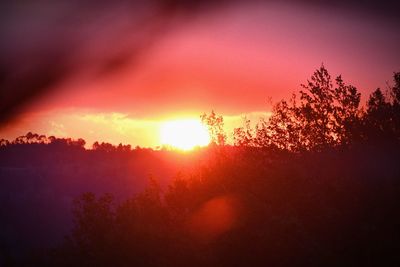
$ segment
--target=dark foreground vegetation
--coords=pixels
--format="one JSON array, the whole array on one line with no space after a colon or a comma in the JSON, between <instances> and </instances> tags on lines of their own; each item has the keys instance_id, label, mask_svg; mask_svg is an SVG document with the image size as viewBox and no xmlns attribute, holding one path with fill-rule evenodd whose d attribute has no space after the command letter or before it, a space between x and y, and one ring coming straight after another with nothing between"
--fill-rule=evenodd
<instances>
[{"instance_id":1,"label":"dark foreground vegetation","mask_svg":"<svg viewBox=\"0 0 400 267\"><path fill-rule=\"evenodd\" d=\"M333 82L323 65L304 86L299 95L276 104L271 118L261 120L254 126L248 121L233 133L234 145L227 145L223 125L223 118L213 113L201 117L209 127L214 143L208 148L185 154L168 151L157 151L96 143L91 150L84 150L84 140L57 139L30 134L12 142L4 141L0 150L1 168L1 259L5 265L46 266L399 266L400 184L400 73L394 74L394 83L383 93L379 88L371 94L365 107L360 108L360 95L355 87L345 84L339 76ZM48 226L41 228L32 224L25 233L18 230L29 223ZM72 201L72 219L67 215ZM26 243L34 239L43 241L32 244ZM58 221L54 216L66 216ZM22 243L11 243L18 239Z\"/></svg>"}]
</instances>

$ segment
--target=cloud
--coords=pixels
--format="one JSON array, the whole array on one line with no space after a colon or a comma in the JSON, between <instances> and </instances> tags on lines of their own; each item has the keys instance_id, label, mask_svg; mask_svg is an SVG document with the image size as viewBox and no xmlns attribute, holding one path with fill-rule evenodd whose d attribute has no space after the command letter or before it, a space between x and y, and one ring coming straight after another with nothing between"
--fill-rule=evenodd
<instances>
[{"instance_id":1,"label":"cloud","mask_svg":"<svg viewBox=\"0 0 400 267\"><path fill-rule=\"evenodd\" d=\"M68 79L84 72L91 72L94 76L99 75L103 76L117 71L128 63L137 61L137 56L146 50L168 29L169 21L179 12L194 13L201 6L215 5L208 1L117 1L113 2L107 1L88 2L64 0L65 1L42 1L38 2L24 1L5 1L0 4L1 27L0 32L0 122L4 121L17 111L25 104L51 90L55 90Z\"/></svg>"},{"instance_id":2,"label":"cloud","mask_svg":"<svg viewBox=\"0 0 400 267\"><path fill-rule=\"evenodd\" d=\"M61 123L59 123L52 121L49 122L51 129L47 134L47 135L51 136L64 137L68 137L66 132L65 131L65 126Z\"/></svg>"},{"instance_id":3,"label":"cloud","mask_svg":"<svg viewBox=\"0 0 400 267\"><path fill-rule=\"evenodd\" d=\"M180 0L128 1L107 1L85 2L74 0L65 0L61 1L3 1L0 5L1 26L0 37L0 124L11 117L25 105L40 96L59 89L67 81L85 73L94 77L114 74L128 65L140 63L140 59L152 45L169 30L177 16L181 18L190 19L200 16L207 17L209 13L216 13L223 18L225 14L223 10L218 12L219 8L234 5L246 6L255 3L268 4L282 2L288 5L315 7L330 10L334 13L350 12L356 15L365 14L384 20L398 21L397 11L399 4L395 1L357 1L353 0L341 1L319 1L315 0L291 1L232 1Z\"/></svg>"}]
</instances>

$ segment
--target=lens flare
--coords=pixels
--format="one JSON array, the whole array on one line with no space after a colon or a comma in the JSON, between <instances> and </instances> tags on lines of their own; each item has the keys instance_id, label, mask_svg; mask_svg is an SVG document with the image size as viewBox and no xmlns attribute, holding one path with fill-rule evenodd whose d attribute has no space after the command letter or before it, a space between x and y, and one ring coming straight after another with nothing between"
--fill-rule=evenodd
<instances>
[{"instance_id":1,"label":"lens flare","mask_svg":"<svg viewBox=\"0 0 400 267\"><path fill-rule=\"evenodd\" d=\"M188 228L194 241L205 243L211 242L223 234L230 231L238 225L241 206L237 198L227 195L213 198L206 202L197 210L192 214L187 223Z\"/></svg>"}]
</instances>

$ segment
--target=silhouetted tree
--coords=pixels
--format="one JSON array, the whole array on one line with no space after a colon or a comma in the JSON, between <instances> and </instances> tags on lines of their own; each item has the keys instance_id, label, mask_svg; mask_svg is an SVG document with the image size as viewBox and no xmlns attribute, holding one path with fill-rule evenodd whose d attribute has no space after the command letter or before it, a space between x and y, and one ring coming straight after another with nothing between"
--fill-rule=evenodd
<instances>
[{"instance_id":1,"label":"silhouetted tree","mask_svg":"<svg viewBox=\"0 0 400 267\"><path fill-rule=\"evenodd\" d=\"M213 143L219 145L225 145L227 137L225 132L224 129L224 123L223 118L221 115L217 115L213 110L209 115L205 113L200 116L202 123L208 127L210 134L212 144Z\"/></svg>"},{"instance_id":2,"label":"silhouetted tree","mask_svg":"<svg viewBox=\"0 0 400 267\"><path fill-rule=\"evenodd\" d=\"M74 252L71 256L76 257L73 259L68 259L76 264L78 263L83 266L110 266L114 262L113 255L114 251L110 249L110 244L114 244L115 232L115 207L112 196L108 194L102 196L98 198L92 193L86 193L74 200L73 206L74 224L74 228L71 235L67 240L70 249Z\"/></svg>"},{"instance_id":3,"label":"silhouetted tree","mask_svg":"<svg viewBox=\"0 0 400 267\"><path fill-rule=\"evenodd\" d=\"M11 143L7 140L5 139L0 139L0 146L7 146Z\"/></svg>"},{"instance_id":4,"label":"silhouetted tree","mask_svg":"<svg viewBox=\"0 0 400 267\"><path fill-rule=\"evenodd\" d=\"M250 120L245 117L244 118L244 125L241 127L235 128L233 133L233 137L234 145L239 146L249 146L254 145L255 140L253 135L254 135L253 131L250 124Z\"/></svg>"},{"instance_id":5,"label":"silhouetted tree","mask_svg":"<svg viewBox=\"0 0 400 267\"><path fill-rule=\"evenodd\" d=\"M237 129L234 134L234 138L237 144L243 144L259 146L269 146L292 151L313 150L318 150L339 145L347 145L357 138L356 131L360 124L361 112L359 108L360 98L360 94L354 86L346 85L339 75L335 80L335 87L330 75L324 65L317 69L305 85L302 83L299 100L294 93L289 102L285 100L279 102L273 107L273 112L268 121L262 120L257 124L253 134L248 134L252 131L247 126Z\"/></svg>"},{"instance_id":6,"label":"silhouetted tree","mask_svg":"<svg viewBox=\"0 0 400 267\"><path fill-rule=\"evenodd\" d=\"M304 140L303 130L301 127L301 122L299 116L300 114L297 109L295 100L295 96L294 94L289 103L287 101L283 100L279 102L274 106L272 114L268 121L268 124L259 124L259 128L264 130L263 132L259 131L259 143L266 143L273 147L286 150L293 151L297 151L303 149L309 145L308 140ZM267 137L267 140L262 140L261 137L263 136ZM260 135L261 133L265 133L264 135Z\"/></svg>"},{"instance_id":7,"label":"silhouetted tree","mask_svg":"<svg viewBox=\"0 0 400 267\"><path fill-rule=\"evenodd\" d=\"M367 109L364 118L364 135L367 140L383 142L400 141L400 73L394 73L394 85L389 87L386 95L382 92L380 88L377 89L371 94L367 103Z\"/></svg>"},{"instance_id":8,"label":"silhouetted tree","mask_svg":"<svg viewBox=\"0 0 400 267\"><path fill-rule=\"evenodd\" d=\"M127 144L129 145L124 145L120 143L117 147L117 151L122 152L127 152L131 151L131 145ZM138 149L140 149L139 146Z\"/></svg>"},{"instance_id":9,"label":"silhouetted tree","mask_svg":"<svg viewBox=\"0 0 400 267\"><path fill-rule=\"evenodd\" d=\"M96 151L109 152L116 151L116 147L109 143L105 142L100 143L96 141L92 146L92 149Z\"/></svg>"},{"instance_id":10,"label":"silhouetted tree","mask_svg":"<svg viewBox=\"0 0 400 267\"><path fill-rule=\"evenodd\" d=\"M331 77L326 68L322 65L313 75L306 85L302 85L304 90L300 91L300 103L298 107L294 106L296 116L300 122L301 136L302 140L301 143L307 148L315 148L317 149L329 146L334 146L338 144L349 144L352 140L352 133L353 125L358 122L360 112L359 108L360 98L360 94L354 86L345 85L340 75L335 80L336 86L334 87Z\"/></svg>"}]
</instances>

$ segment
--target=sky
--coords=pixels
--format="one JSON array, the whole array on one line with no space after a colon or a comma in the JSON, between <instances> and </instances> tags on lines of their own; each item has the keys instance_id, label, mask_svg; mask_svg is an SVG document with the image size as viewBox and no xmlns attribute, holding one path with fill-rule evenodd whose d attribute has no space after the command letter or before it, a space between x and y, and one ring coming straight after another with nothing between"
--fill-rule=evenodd
<instances>
[{"instance_id":1,"label":"sky","mask_svg":"<svg viewBox=\"0 0 400 267\"><path fill-rule=\"evenodd\" d=\"M342 75L344 81L357 87L364 97L378 87L384 88L391 82L393 71L400 71L400 36L398 27L400 21L395 12L396 3L388 1L351 1L287 1L167 1L151 1L147 4L126 1L116 4L100 1L96 4L82 4L77 1L45 1L34 3L23 1L3 5L0 51L0 138L12 139L29 131L62 137L84 138L88 144L98 141L153 147L159 146L159 126L167 120L182 118L198 118L202 113L214 111L224 116L228 133L242 123L244 114L254 121L261 116L269 116L273 104L297 91L322 63L333 76Z\"/></svg>"}]
</instances>

